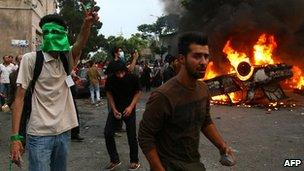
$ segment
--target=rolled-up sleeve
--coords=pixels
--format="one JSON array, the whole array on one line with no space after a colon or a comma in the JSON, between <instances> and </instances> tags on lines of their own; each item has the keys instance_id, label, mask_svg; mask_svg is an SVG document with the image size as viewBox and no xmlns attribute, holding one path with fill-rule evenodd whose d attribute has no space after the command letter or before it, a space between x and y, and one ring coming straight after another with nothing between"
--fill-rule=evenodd
<instances>
[{"instance_id":1,"label":"rolled-up sleeve","mask_svg":"<svg viewBox=\"0 0 304 171\"><path fill-rule=\"evenodd\" d=\"M33 76L33 69L35 62L36 56L35 58L36 54L35 52L31 52L24 55L21 61L19 70L17 80L16 79L17 86L20 85L21 85L23 89L27 89L31 80L32 80Z\"/></svg>"},{"instance_id":2,"label":"rolled-up sleeve","mask_svg":"<svg viewBox=\"0 0 304 171\"><path fill-rule=\"evenodd\" d=\"M152 149L156 147L156 143L157 139L156 137L163 127L166 120L169 116L171 106L168 99L162 94L158 92L153 92L150 97L146 105L146 107L145 111L143 115L143 118L140 123L139 132L138 134L139 144L144 154L146 154Z\"/></svg>"}]
</instances>

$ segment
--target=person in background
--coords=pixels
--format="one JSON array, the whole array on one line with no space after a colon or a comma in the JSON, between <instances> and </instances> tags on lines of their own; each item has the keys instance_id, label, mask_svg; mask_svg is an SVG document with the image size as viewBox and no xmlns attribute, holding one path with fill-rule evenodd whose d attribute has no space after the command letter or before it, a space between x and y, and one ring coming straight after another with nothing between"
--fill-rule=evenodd
<instances>
[{"instance_id":1,"label":"person in background","mask_svg":"<svg viewBox=\"0 0 304 171\"><path fill-rule=\"evenodd\" d=\"M106 94L112 111L109 112L104 132L107 150L109 154L110 158L110 163L106 167L109 171L114 169L121 164L117 151L114 138L115 130L120 123L121 120L125 122L129 146L130 148L130 163L129 170L135 170L140 167L138 155L138 143L136 133L136 105L140 96L141 90L140 91L139 81L137 76L129 73L127 68L124 63L120 61L116 61L113 65L113 70L114 74L107 78L105 89L106 89Z\"/></svg>"},{"instance_id":2,"label":"person in background","mask_svg":"<svg viewBox=\"0 0 304 171\"><path fill-rule=\"evenodd\" d=\"M130 72L132 73L135 67L136 62L138 58L138 53L134 54L133 53L134 57L131 62L130 60L130 65L127 66L124 59L123 60L124 54L121 47L115 47L112 52L112 59L107 66L106 71L105 69L105 74L109 77L114 74L113 69L113 65L118 61L122 62L128 68L128 72ZM118 132L125 132L125 130L123 128L123 122L119 120L120 124L117 124L117 128L115 129L118 131L114 134L119 137L121 136ZM109 104L109 101L107 101L108 106L108 110L109 114L111 112L111 108Z\"/></svg>"},{"instance_id":3,"label":"person in background","mask_svg":"<svg viewBox=\"0 0 304 171\"><path fill-rule=\"evenodd\" d=\"M136 75L140 78L140 72L141 68L139 67L141 67L138 62L139 54L137 50L133 50L131 53L130 63L127 67L130 72Z\"/></svg>"},{"instance_id":4,"label":"person in background","mask_svg":"<svg viewBox=\"0 0 304 171\"><path fill-rule=\"evenodd\" d=\"M90 61L89 64L89 68L87 72L88 79L90 83L89 87L90 91L91 99L91 103L97 106L99 106L98 105L100 101L100 89L99 82L101 79L100 73L99 73L97 68L93 61ZM96 96L96 101L95 98L95 94Z\"/></svg>"},{"instance_id":5,"label":"person in background","mask_svg":"<svg viewBox=\"0 0 304 171\"><path fill-rule=\"evenodd\" d=\"M146 90L146 92L149 92L151 88L151 74L152 70L149 68L148 63L145 63L144 65L142 77L144 86L145 86Z\"/></svg>"},{"instance_id":6,"label":"person in background","mask_svg":"<svg viewBox=\"0 0 304 171\"><path fill-rule=\"evenodd\" d=\"M19 70L19 66L22 59L22 55L17 55L15 59L16 64L15 66L16 70L15 70L9 75L10 83L10 87L8 96L7 100L7 104L12 110L13 103L15 99L16 91L17 87L16 82Z\"/></svg>"},{"instance_id":7,"label":"person in background","mask_svg":"<svg viewBox=\"0 0 304 171\"><path fill-rule=\"evenodd\" d=\"M81 136L80 135L80 121L79 112L75 98L76 94L76 85L74 85L70 87L73 98L75 108L78 122L78 126L71 129L71 140L75 142L83 142L84 140L85 139ZM71 72L71 76L74 77L78 78L79 80L79 76L76 74L77 68L76 70L77 66L76 66Z\"/></svg>"},{"instance_id":8,"label":"person in background","mask_svg":"<svg viewBox=\"0 0 304 171\"><path fill-rule=\"evenodd\" d=\"M10 91L10 81L9 76L13 71L17 69L17 68L12 62L13 60L13 56L9 55L5 55L4 57L3 55L3 62L4 63L0 64L0 96L1 106L5 104L7 99L7 97Z\"/></svg>"},{"instance_id":9,"label":"person in background","mask_svg":"<svg viewBox=\"0 0 304 171\"><path fill-rule=\"evenodd\" d=\"M152 78L153 82L152 80L152 85L155 87L159 87L162 83L162 78L160 62L159 62L156 60L154 64L154 66L152 72L153 77Z\"/></svg>"},{"instance_id":10,"label":"person in background","mask_svg":"<svg viewBox=\"0 0 304 171\"><path fill-rule=\"evenodd\" d=\"M166 60L169 64L169 66L164 70L163 75L163 83L167 82L168 80L177 75L178 71L179 73L180 65L179 60L177 56L173 56L169 54L166 56Z\"/></svg>"}]
</instances>

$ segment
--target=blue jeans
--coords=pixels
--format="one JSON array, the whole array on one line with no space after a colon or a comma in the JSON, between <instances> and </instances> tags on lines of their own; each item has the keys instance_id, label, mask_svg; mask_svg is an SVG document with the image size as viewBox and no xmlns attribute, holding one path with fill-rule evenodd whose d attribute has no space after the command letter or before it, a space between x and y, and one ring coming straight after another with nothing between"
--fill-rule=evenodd
<instances>
[{"instance_id":1,"label":"blue jeans","mask_svg":"<svg viewBox=\"0 0 304 171\"><path fill-rule=\"evenodd\" d=\"M97 102L95 100L95 92L96 94L96 100L99 101L100 101L100 89L99 84L96 85L90 84L89 89L90 89L91 101L93 103Z\"/></svg>"},{"instance_id":2,"label":"blue jeans","mask_svg":"<svg viewBox=\"0 0 304 171\"><path fill-rule=\"evenodd\" d=\"M29 166L29 171L66 171L67 169L67 159L69 146L70 138L69 132L65 132L63 133L58 135L52 136L39 136L27 135L27 145L29 156L28 154Z\"/></svg>"}]
</instances>

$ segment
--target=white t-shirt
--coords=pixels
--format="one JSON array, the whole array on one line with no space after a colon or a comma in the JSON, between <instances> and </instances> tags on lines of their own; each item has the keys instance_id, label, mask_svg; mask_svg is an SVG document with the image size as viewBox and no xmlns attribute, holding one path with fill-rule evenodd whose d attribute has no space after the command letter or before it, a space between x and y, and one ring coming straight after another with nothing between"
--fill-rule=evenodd
<instances>
[{"instance_id":1,"label":"white t-shirt","mask_svg":"<svg viewBox=\"0 0 304 171\"><path fill-rule=\"evenodd\" d=\"M1 74L0 79L0 83L10 83L9 77L10 73L11 73L19 67L17 67L13 64L11 62L9 65L5 66L4 64L0 64L0 72Z\"/></svg>"}]
</instances>

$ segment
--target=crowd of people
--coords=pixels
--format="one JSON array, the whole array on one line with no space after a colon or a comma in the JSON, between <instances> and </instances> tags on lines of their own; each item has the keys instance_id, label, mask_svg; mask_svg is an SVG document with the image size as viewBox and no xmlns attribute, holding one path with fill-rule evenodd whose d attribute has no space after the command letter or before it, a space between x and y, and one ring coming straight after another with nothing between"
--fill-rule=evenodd
<instances>
[{"instance_id":1,"label":"crowd of people","mask_svg":"<svg viewBox=\"0 0 304 171\"><path fill-rule=\"evenodd\" d=\"M199 171L206 169L200 161L200 155L198 150L200 131L219 149L219 154L227 158L220 163L227 166L231 166L235 164L233 151L220 135L210 116L210 96L206 85L202 82L196 81L204 76L210 58L207 38L200 34L192 32L180 36L178 44L178 55L167 55L165 62L156 60L152 65L147 61L139 62L139 53L135 50L131 52L131 58L126 61L122 47L118 47L113 50L112 59L107 65L102 65L107 77L104 88L106 94L108 106L108 114L104 130L105 141L110 161L104 168L108 170L113 170L121 164L115 141L115 134L125 122L130 154L130 164L128 170L137 170L140 166L138 154L139 145L150 165L151 170L156 171L172 170ZM4 63L0 65L1 73L1 99L6 103L10 85L15 85L12 91L14 95L10 104L12 112L11 161L19 166L25 145L28 152L28 171L67 170L67 160L70 138L81 141L84 139L79 135L79 115L73 95L74 82L71 75L77 76L71 69L76 67L82 50L85 46L90 34L90 29L94 21L98 20L98 16L93 12L86 12L80 32L74 45L70 46L67 36L67 24L59 15L55 14L44 16L39 23L43 33L42 51L32 52L24 54L22 58L17 57L17 63L13 65L11 56L3 57ZM100 73L96 64L89 62L87 73L92 104L96 104L101 100L100 91ZM147 92L155 87L150 96L137 134L136 123L136 106L141 96L143 86ZM14 80L9 81L9 75L16 71Z\"/></svg>"}]
</instances>

